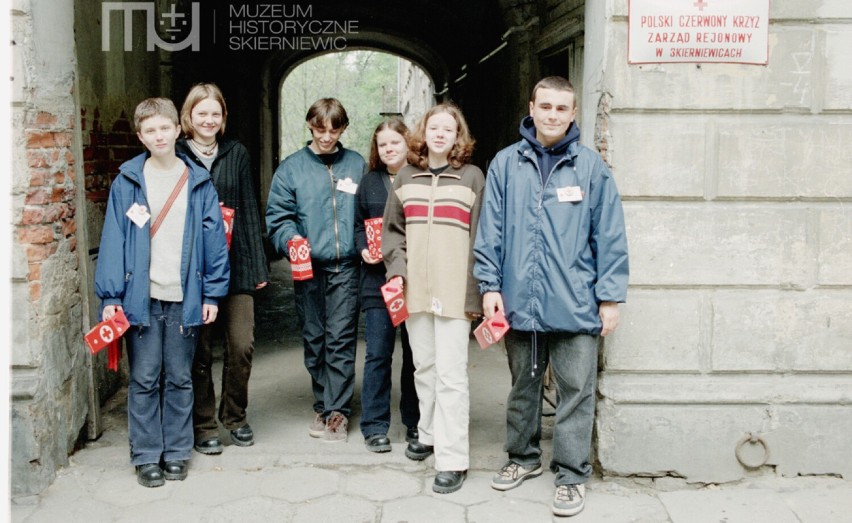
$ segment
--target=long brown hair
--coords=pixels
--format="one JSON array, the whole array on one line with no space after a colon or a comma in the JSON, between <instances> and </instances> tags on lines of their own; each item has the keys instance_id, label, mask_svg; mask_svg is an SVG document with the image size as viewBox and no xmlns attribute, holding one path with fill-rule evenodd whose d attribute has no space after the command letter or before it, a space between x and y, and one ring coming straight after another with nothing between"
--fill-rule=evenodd
<instances>
[{"instance_id":1,"label":"long brown hair","mask_svg":"<svg viewBox=\"0 0 852 523\"><path fill-rule=\"evenodd\" d=\"M387 130L391 130L400 134L407 143L409 136L409 132L407 127L402 120L395 118L391 118L383 121L377 126L372 136L371 143L371 148L369 156L369 169L372 171L377 170L385 165L381 160L378 150L377 141L377 135L382 131Z\"/></svg>"},{"instance_id":2,"label":"long brown hair","mask_svg":"<svg viewBox=\"0 0 852 523\"><path fill-rule=\"evenodd\" d=\"M449 164L454 168L459 168L463 165L469 163L473 153L475 143L465 119L460 109L454 103L446 102L434 106L424 114L413 130L409 142L409 163L416 165L422 169L428 169L428 150L425 138L425 130L429 118L438 113L449 113L455 120L458 126L456 141L448 156Z\"/></svg>"}]
</instances>

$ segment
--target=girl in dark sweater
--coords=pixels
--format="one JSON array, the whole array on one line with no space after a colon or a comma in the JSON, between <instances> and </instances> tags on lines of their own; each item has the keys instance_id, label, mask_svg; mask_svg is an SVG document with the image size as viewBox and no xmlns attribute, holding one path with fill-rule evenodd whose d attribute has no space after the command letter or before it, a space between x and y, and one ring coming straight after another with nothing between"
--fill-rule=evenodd
<instances>
[{"instance_id":1,"label":"girl in dark sweater","mask_svg":"<svg viewBox=\"0 0 852 523\"><path fill-rule=\"evenodd\" d=\"M380 288L386 281L385 268L381 258L372 257L368 246L364 220L383 217L386 201L396 173L407 164L407 128L401 120L391 119L380 123L373 135L369 164L370 171L362 180L356 192L355 242L363 260L360 293L362 308L365 312L366 352L362 388L362 415L360 425L367 449L373 452L386 452L392 450L388 435L391 416L391 370L396 334L383 300ZM400 326L403 362L400 379L401 393L400 408L401 420L407 428L406 442L416 441L418 437L419 407L414 382L414 366L405 324Z\"/></svg>"},{"instance_id":2,"label":"girl in dark sweater","mask_svg":"<svg viewBox=\"0 0 852 523\"><path fill-rule=\"evenodd\" d=\"M255 442L253 432L247 421L248 387L254 348L254 293L268 284L269 279L267 262L263 247L259 211L253 184L248 151L240 142L223 137L227 116L227 108L221 91L215 84L203 83L194 86L188 94L181 111L181 122L185 137L177 142L176 148L211 173L221 204L235 210L230 248L231 280L227 298L221 302L218 321L203 328L193 364L194 409L193 418L196 451L205 454L220 454L223 450L216 418L216 407L212 371L212 352L216 339L224 339L225 352L218 419L229 432L234 445L249 446Z\"/></svg>"}]
</instances>

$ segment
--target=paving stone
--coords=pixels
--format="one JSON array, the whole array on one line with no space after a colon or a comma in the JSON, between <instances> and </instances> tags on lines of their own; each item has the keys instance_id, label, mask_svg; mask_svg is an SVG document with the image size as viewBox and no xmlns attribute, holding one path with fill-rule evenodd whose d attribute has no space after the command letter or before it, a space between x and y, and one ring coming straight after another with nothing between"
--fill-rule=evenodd
<instances>
[{"instance_id":1,"label":"paving stone","mask_svg":"<svg viewBox=\"0 0 852 523\"><path fill-rule=\"evenodd\" d=\"M799 523L799 519L789 510L780 495L773 491L762 489L704 489L696 491L659 493L658 497L665 507L673 523L710 523L729 522L771 523Z\"/></svg>"},{"instance_id":2,"label":"paving stone","mask_svg":"<svg viewBox=\"0 0 852 523\"><path fill-rule=\"evenodd\" d=\"M449 496L438 498L427 496L419 496L385 503L383 506L381 523L431 523L439 521L443 523L460 523L466 521L466 512L463 507L446 500Z\"/></svg>"},{"instance_id":3,"label":"paving stone","mask_svg":"<svg viewBox=\"0 0 852 523\"><path fill-rule=\"evenodd\" d=\"M339 473L319 468L303 467L301 468L276 468L269 470L265 470L261 473L258 487L259 493L272 497L296 503L303 502L338 492L340 481Z\"/></svg>"},{"instance_id":4,"label":"paving stone","mask_svg":"<svg viewBox=\"0 0 852 523\"><path fill-rule=\"evenodd\" d=\"M359 498L339 495L334 495L301 503L295 506L293 522L299 523L333 522L338 521L350 523L371 523L376 521L380 510L379 506Z\"/></svg>"},{"instance_id":5,"label":"paving stone","mask_svg":"<svg viewBox=\"0 0 852 523\"><path fill-rule=\"evenodd\" d=\"M363 472L348 474L344 476L344 489L345 493L375 501L384 501L417 495L422 492L422 481L420 477L402 472L378 468Z\"/></svg>"},{"instance_id":6,"label":"paving stone","mask_svg":"<svg viewBox=\"0 0 852 523\"><path fill-rule=\"evenodd\" d=\"M292 505L284 501L267 497L253 496L230 502L214 507L208 507L202 515L201 521L207 523L231 523L235 521L288 523L293 520L295 510Z\"/></svg>"}]
</instances>

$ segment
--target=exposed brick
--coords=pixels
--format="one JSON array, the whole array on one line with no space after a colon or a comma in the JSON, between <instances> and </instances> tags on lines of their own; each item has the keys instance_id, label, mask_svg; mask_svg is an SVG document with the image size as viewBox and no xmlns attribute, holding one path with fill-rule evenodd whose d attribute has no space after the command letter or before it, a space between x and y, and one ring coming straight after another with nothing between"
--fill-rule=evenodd
<instances>
[{"instance_id":1,"label":"exposed brick","mask_svg":"<svg viewBox=\"0 0 852 523\"><path fill-rule=\"evenodd\" d=\"M41 276L40 271L41 267L41 263L30 263L28 266L29 271L27 277L28 281L37 281L41 280Z\"/></svg>"},{"instance_id":2,"label":"exposed brick","mask_svg":"<svg viewBox=\"0 0 852 523\"><path fill-rule=\"evenodd\" d=\"M30 172L30 187L41 187L47 185L48 178L50 177L50 171L46 169L32 169Z\"/></svg>"},{"instance_id":3,"label":"exposed brick","mask_svg":"<svg viewBox=\"0 0 852 523\"><path fill-rule=\"evenodd\" d=\"M18 242L25 244L48 244L54 241L53 227L49 225L43 225L39 226L33 226L17 229Z\"/></svg>"},{"instance_id":4,"label":"exposed brick","mask_svg":"<svg viewBox=\"0 0 852 523\"><path fill-rule=\"evenodd\" d=\"M46 207L43 211L43 215L44 223L52 223L62 218L63 214L63 206L60 204L53 204Z\"/></svg>"},{"instance_id":5,"label":"exposed brick","mask_svg":"<svg viewBox=\"0 0 852 523\"><path fill-rule=\"evenodd\" d=\"M34 120L35 125L39 126L41 128L47 128L55 126L57 122L57 117L51 113L40 111L36 116Z\"/></svg>"},{"instance_id":6,"label":"exposed brick","mask_svg":"<svg viewBox=\"0 0 852 523\"><path fill-rule=\"evenodd\" d=\"M29 290L30 302L33 303L37 302L41 296L41 283L36 281L37 282L29 282Z\"/></svg>"},{"instance_id":7,"label":"exposed brick","mask_svg":"<svg viewBox=\"0 0 852 523\"><path fill-rule=\"evenodd\" d=\"M69 164L69 166L66 170L64 174L67 180L73 183L76 179L76 170L73 166L73 164Z\"/></svg>"},{"instance_id":8,"label":"exposed brick","mask_svg":"<svg viewBox=\"0 0 852 523\"><path fill-rule=\"evenodd\" d=\"M28 245L26 251L28 262L39 262L45 260L57 251L58 245L55 243L48 244Z\"/></svg>"},{"instance_id":9,"label":"exposed brick","mask_svg":"<svg viewBox=\"0 0 852 523\"><path fill-rule=\"evenodd\" d=\"M76 233L77 228L76 225L76 220L70 219L62 221L62 235L66 238Z\"/></svg>"},{"instance_id":10,"label":"exposed brick","mask_svg":"<svg viewBox=\"0 0 852 523\"><path fill-rule=\"evenodd\" d=\"M27 162L29 167L34 168L43 168L49 165L47 154L42 151L32 150L27 150Z\"/></svg>"},{"instance_id":11,"label":"exposed brick","mask_svg":"<svg viewBox=\"0 0 852 523\"><path fill-rule=\"evenodd\" d=\"M30 149L37 148L45 148L54 147L56 144L54 133L37 131L27 131L27 142L26 147Z\"/></svg>"},{"instance_id":12,"label":"exposed brick","mask_svg":"<svg viewBox=\"0 0 852 523\"><path fill-rule=\"evenodd\" d=\"M69 150L67 150L65 154L65 160L68 165L74 165L76 161L74 154Z\"/></svg>"},{"instance_id":13,"label":"exposed brick","mask_svg":"<svg viewBox=\"0 0 852 523\"><path fill-rule=\"evenodd\" d=\"M34 225L44 223L46 222L45 217L46 216L44 208L31 208L29 209L24 209L22 213L21 225Z\"/></svg>"},{"instance_id":14,"label":"exposed brick","mask_svg":"<svg viewBox=\"0 0 852 523\"><path fill-rule=\"evenodd\" d=\"M55 132L54 135L54 140L57 145L61 147L68 147L72 144L73 136L71 132Z\"/></svg>"},{"instance_id":15,"label":"exposed brick","mask_svg":"<svg viewBox=\"0 0 852 523\"><path fill-rule=\"evenodd\" d=\"M75 252L76 250L77 244L77 240L75 235L74 237L70 238L69 243L69 251L71 252Z\"/></svg>"},{"instance_id":16,"label":"exposed brick","mask_svg":"<svg viewBox=\"0 0 852 523\"><path fill-rule=\"evenodd\" d=\"M29 191L25 199L25 205L43 205L49 203L51 200L51 194L49 190L45 188L40 187Z\"/></svg>"}]
</instances>

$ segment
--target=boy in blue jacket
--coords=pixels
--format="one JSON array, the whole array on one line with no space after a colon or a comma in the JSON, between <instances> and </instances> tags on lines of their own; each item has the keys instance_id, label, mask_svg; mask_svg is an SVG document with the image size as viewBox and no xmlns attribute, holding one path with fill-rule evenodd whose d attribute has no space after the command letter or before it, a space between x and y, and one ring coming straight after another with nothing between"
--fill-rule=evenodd
<instances>
[{"instance_id":1,"label":"boy in blue jacket","mask_svg":"<svg viewBox=\"0 0 852 523\"><path fill-rule=\"evenodd\" d=\"M480 282L484 315L489 318L503 310L512 329L505 339L513 385L507 403L507 439L505 447L509 459L492 480L492 488L503 491L518 487L524 480L541 475L541 420L542 378L549 362L554 374L558 398L550 470L556 474L553 514L567 517L581 512L585 501L585 485L591 473L590 450L594 418L599 336L606 336L616 328L619 316L618 303L626 300L628 277L627 241L620 197L610 172L599 155L579 143L580 132L575 122L576 104L573 86L565 77L547 77L536 84L529 105L530 115L520 123L521 141L500 151L490 164L475 245L474 275Z\"/></svg>"},{"instance_id":2,"label":"boy in blue jacket","mask_svg":"<svg viewBox=\"0 0 852 523\"><path fill-rule=\"evenodd\" d=\"M95 276L95 290L102 303L102 316L106 321L121 309L132 326L127 335L130 374L127 403L131 462L136 468L138 482L145 487L162 486L165 480L184 480L187 475L187 465L193 446L192 406L193 394L191 370L200 325L216 321L218 300L227 295L230 269L222 216L215 188L208 172L174 151L180 129L177 110L169 99L150 97L135 107L134 122L138 137L148 151L123 164L111 187L102 234Z\"/></svg>"}]
</instances>

